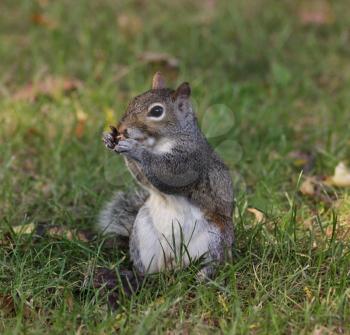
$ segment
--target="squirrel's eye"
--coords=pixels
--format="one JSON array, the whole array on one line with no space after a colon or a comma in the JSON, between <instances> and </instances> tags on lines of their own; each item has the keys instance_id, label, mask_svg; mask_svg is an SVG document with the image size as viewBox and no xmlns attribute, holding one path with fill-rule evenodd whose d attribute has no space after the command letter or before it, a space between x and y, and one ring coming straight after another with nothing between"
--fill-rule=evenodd
<instances>
[{"instance_id":1,"label":"squirrel's eye","mask_svg":"<svg viewBox=\"0 0 350 335\"><path fill-rule=\"evenodd\" d=\"M148 116L156 118L160 118L163 114L164 112L164 108L160 105L156 105L151 108L150 109L148 113Z\"/></svg>"}]
</instances>

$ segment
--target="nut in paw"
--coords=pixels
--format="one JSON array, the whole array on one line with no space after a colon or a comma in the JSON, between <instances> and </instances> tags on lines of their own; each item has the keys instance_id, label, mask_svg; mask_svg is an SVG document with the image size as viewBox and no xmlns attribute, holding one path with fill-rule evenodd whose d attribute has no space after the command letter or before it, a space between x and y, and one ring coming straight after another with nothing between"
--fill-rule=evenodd
<instances>
[{"instance_id":1,"label":"nut in paw","mask_svg":"<svg viewBox=\"0 0 350 335\"><path fill-rule=\"evenodd\" d=\"M108 149L114 149L118 143L117 138L116 138L111 134L113 133L107 133L103 135L103 141L105 145Z\"/></svg>"},{"instance_id":2,"label":"nut in paw","mask_svg":"<svg viewBox=\"0 0 350 335\"><path fill-rule=\"evenodd\" d=\"M115 126L110 126L111 132L107 133L104 133L103 137L103 141L106 147L113 150L118 143L120 139L120 135L118 131Z\"/></svg>"}]
</instances>

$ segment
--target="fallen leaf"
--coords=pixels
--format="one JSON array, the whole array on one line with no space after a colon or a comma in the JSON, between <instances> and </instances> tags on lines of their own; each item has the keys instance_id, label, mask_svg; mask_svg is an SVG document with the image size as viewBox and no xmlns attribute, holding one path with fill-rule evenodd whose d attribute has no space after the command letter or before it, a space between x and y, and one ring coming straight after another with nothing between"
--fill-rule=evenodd
<instances>
[{"instance_id":1,"label":"fallen leaf","mask_svg":"<svg viewBox=\"0 0 350 335\"><path fill-rule=\"evenodd\" d=\"M39 236L44 236L44 235L52 237L63 237L71 241L75 239L84 242L91 242L94 238L94 234L87 230L80 230L70 229L67 227L51 225L47 225L41 224L37 225L33 223L29 223L31 224L16 226L12 228L12 229L15 234L30 234L34 233ZM0 243L1 246L1 240Z\"/></svg>"},{"instance_id":2,"label":"fallen leaf","mask_svg":"<svg viewBox=\"0 0 350 335\"><path fill-rule=\"evenodd\" d=\"M254 215L257 222L260 223L264 222L265 220L265 214L261 211L255 208L247 208L247 211Z\"/></svg>"},{"instance_id":3,"label":"fallen leaf","mask_svg":"<svg viewBox=\"0 0 350 335\"><path fill-rule=\"evenodd\" d=\"M324 325L316 325L311 334L312 335L330 335L341 334L345 334L344 329L343 329L339 327L331 327L331 328L323 326Z\"/></svg>"},{"instance_id":4,"label":"fallen leaf","mask_svg":"<svg viewBox=\"0 0 350 335\"><path fill-rule=\"evenodd\" d=\"M10 234L8 233L6 233L1 237L0 242L0 247L7 247L13 245L13 241Z\"/></svg>"},{"instance_id":5,"label":"fallen leaf","mask_svg":"<svg viewBox=\"0 0 350 335\"><path fill-rule=\"evenodd\" d=\"M8 317L12 317L18 314L18 312L16 309L16 305L13 297L9 294L4 294L0 293L0 311ZM22 314L24 318L29 318L32 314L32 310L31 303L25 300L23 306L22 310Z\"/></svg>"},{"instance_id":6,"label":"fallen leaf","mask_svg":"<svg viewBox=\"0 0 350 335\"><path fill-rule=\"evenodd\" d=\"M334 23L334 13L331 5L329 1L323 0L313 0L311 1L307 1L303 2L298 14L300 22L305 25L317 25L319 26Z\"/></svg>"},{"instance_id":7,"label":"fallen leaf","mask_svg":"<svg viewBox=\"0 0 350 335\"><path fill-rule=\"evenodd\" d=\"M312 196L316 194L316 190L317 184L318 183L317 178L312 176L313 177L307 177L303 182L300 187L300 192L304 195Z\"/></svg>"},{"instance_id":8,"label":"fallen leaf","mask_svg":"<svg viewBox=\"0 0 350 335\"><path fill-rule=\"evenodd\" d=\"M73 231L65 227L59 226L51 226L46 229L45 232L46 235L52 237L63 237L71 241L72 239L73 241L73 235L74 237Z\"/></svg>"},{"instance_id":9,"label":"fallen leaf","mask_svg":"<svg viewBox=\"0 0 350 335\"><path fill-rule=\"evenodd\" d=\"M30 224L21 225L13 227L12 229L15 234L30 234L34 232L36 228L36 225L33 223L28 223Z\"/></svg>"},{"instance_id":10,"label":"fallen leaf","mask_svg":"<svg viewBox=\"0 0 350 335\"><path fill-rule=\"evenodd\" d=\"M127 14L123 13L125 14L120 14L117 18L117 24L119 29L122 33L128 37L133 36L135 36L141 32L143 28L143 22L141 18L135 15Z\"/></svg>"},{"instance_id":11,"label":"fallen leaf","mask_svg":"<svg viewBox=\"0 0 350 335\"><path fill-rule=\"evenodd\" d=\"M30 83L26 85L17 91L13 96L14 100L19 101L34 101L40 96L50 96L48 97L56 96L63 93L67 93L81 88L82 84L79 80L72 78L68 78L48 76L40 81L34 83Z\"/></svg>"},{"instance_id":12,"label":"fallen leaf","mask_svg":"<svg viewBox=\"0 0 350 335\"><path fill-rule=\"evenodd\" d=\"M85 242L89 242L93 240L94 240L95 236L93 232L89 230L76 230L75 233L75 237L80 241Z\"/></svg>"},{"instance_id":13,"label":"fallen leaf","mask_svg":"<svg viewBox=\"0 0 350 335\"><path fill-rule=\"evenodd\" d=\"M179 60L176 58L166 53L153 52L149 51L147 52L141 53L138 57L140 60L146 63L165 66L171 68L175 68L176 70L179 66Z\"/></svg>"},{"instance_id":14,"label":"fallen leaf","mask_svg":"<svg viewBox=\"0 0 350 335\"><path fill-rule=\"evenodd\" d=\"M350 187L350 170L346 165L344 162L341 162L336 166L334 175L331 177L327 178L326 183L327 184L334 186L341 187Z\"/></svg>"},{"instance_id":15,"label":"fallen leaf","mask_svg":"<svg viewBox=\"0 0 350 335\"><path fill-rule=\"evenodd\" d=\"M326 204L330 204L337 199L336 193L325 183L325 179L321 177L315 176L307 176L302 183L299 190L303 195L310 197L317 201L321 201Z\"/></svg>"},{"instance_id":16,"label":"fallen leaf","mask_svg":"<svg viewBox=\"0 0 350 335\"><path fill-rule=\"evenodd\" d=\"M31 22L38 26L42 26L47 28L49 29L53 29L57 27L57 22L54 21L48 17L41 13L33 13L31 17Z\"/></svg>"},{"instance_id":17,"label":"fallen leaf","mask_svg":"<svg viewBox=\"0 0 350 335\"><path fill-rule=\"evenodd\" d=\"M63 237L69 240L78 240L84 242L89 242L93 240L94 239L94 235L91 231L87 230L82 230L70 229L66 227L58 226L48 226L46 230L44 230L44 234L45 234L52 237Z\"/></svg>"},{"instance_id":18,"label":"fallen leaf","mask_svg":"<svg viewBox=\"0 0 350 335\"><path fill-rule=\"evenodd\" d=\"M15 310L15 304L14 300L12 296L8 294L0 294L0 310L6 315L10 315L14 314Z\"/></svg>"},{"instance_id":19,"label":"fallen leaf","mask_svg":"<svg viewBox=\"0 0 350 335\"><path fill-rule=\"evenodd\" d=\"M85 113L80 105L76 105L76 113L77 123L75 129L75 134L78 139L82 138L82 137L84 134L85 127L87 119L88 119L88 115Z\"/></svg>"}]
</instances>

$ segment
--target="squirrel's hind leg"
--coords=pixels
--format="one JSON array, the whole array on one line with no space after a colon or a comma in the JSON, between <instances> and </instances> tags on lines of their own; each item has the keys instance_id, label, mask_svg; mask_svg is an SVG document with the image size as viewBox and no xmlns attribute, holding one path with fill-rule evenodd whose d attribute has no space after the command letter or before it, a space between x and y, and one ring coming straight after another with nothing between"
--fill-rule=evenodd
<instances>
[{"instance_id":1,"label":"squirrel's hind leg","mask_svg":"<svg viewBox=\"0 0 350 335\"><path fill-rule=\"evenodd\" d=\"M114 196L104 207L100 213L97 225L99 229L104 233L111 233L123 236L129 237L136 217L139 210L145 202L148 196L148 192L142 189L136 191L122 192L117 192Z\"/></svg>"}]
</instances>

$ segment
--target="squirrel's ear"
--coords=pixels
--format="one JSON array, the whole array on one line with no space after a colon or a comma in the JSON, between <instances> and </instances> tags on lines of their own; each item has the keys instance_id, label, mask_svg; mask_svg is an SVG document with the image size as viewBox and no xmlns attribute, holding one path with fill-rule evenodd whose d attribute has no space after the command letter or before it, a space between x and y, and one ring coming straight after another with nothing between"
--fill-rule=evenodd
<instances>
[{"instance_id":1,"label":"squirrel's ear","mask_svg":"<svg viewBox=\"0 0 350 335\"><path fill-rule=\"evenodd\" d=\"M173 94L174 99L181 98L189 98L191 94L191 90L190 86L188 82L183 82L183 83L179 85L179 86L175 91Z\"/></svg>"},{"instance_id":2,"label":"squirrel's ear","mask_svg":"<svg viewBox=\"0 0 350 335\"><path fill-rule=\"evenodd\" d=\"M164 78L161 73L162 72L156 72L154 76L153 75L152 85L152 89L162 89L166 88L166 86Z\"/></svg>"}]
</instances>

